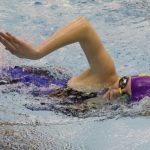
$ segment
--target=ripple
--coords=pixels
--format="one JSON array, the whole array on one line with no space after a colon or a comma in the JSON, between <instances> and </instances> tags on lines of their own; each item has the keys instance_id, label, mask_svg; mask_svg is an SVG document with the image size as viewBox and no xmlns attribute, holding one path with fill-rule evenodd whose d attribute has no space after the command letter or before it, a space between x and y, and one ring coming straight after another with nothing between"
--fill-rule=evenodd
<instances>
[{"instance_id":1,"label":"ripple","mask_svg":"<svg viewBox=\"0 0 150 150\"><path fill-rule=\"evenodd\" d=\"M59 150L68 149L72 150L91 149L97 150L102 149L120 149L125 150L134 149L149 149L149 133L149 126L148 119L150 114L149 110L150 106L150 98L145 98L138 103L129 104L122 99L111 102L104 102L101 98L93 100L86 101L84 106L89 108L88 111L83 112L76 110L72 105L70 106L63 104L59 105L54 101L44 96L39 97L36 86L22 86L22 84L14 85L16 84L6 85L6 79L5 82L1 82L0 91L0 140L0 149L55 149ZM78 16L86 16L92 24L97 32L101 37L107 49L114 59L117 71L121 75L130 75L137 74L141 72L149 74L150 68L149 58L150 54L149 48L150 42L149 30L150 22L150 4L149 0L124 0L120 1L116 0L84 0L80 1L66 0L59 1L49 0L32 0L28 1L16 0L12 3L8 0L1 0L0 11L0 30L8 31L36 45L58 30L62 26ZM37 61L32 61L19 59L9 54L1 45L0 50L1 55L0 66L21 65L31 66L45 68L48 70L55 70L53 75L58 72L55 68L49 66L63 66L65 71L68 76L68 69L71 73L70 76L78 74L88 66L85 56L79 45L73 44L73 45L65 47L56 52ZM59 78L63 78L63 74L59 73ZM28 93L34 89L34 96L30 93ZM29 107L34 110L27 109L25 105ZM42 91L45 92L45 88L41 88ZM67 116L68 111L72 112ZM35 107L38 110L34 111Z\"/></svg>"}]
</instances>

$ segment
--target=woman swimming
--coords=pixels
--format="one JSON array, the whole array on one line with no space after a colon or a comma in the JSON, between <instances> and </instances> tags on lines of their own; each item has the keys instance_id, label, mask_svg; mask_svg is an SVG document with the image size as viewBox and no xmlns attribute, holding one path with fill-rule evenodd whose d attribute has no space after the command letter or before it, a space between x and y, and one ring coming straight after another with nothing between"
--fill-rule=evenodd
<instances>
[{"instance_id":1,"label":"woman swimming","mask_svg":"<svg viewBox=\"0 0 150 150\"><path fill-rule=\"evenodd\" d=\"M103 88L109 88L109 90L104 94L104 98L112 99L121 95L125 93L129 95L133 100L139 100L146 96L150 96L150 76L147 75L130 77L119 77L116 71L113 61L111 57L107 52L105 48L100 39L94 30L91 25L85 17L80 17L73 21L62 28L53 35L39 45L35 47L28 43L14 36L9 33L0 32L0 41L6 48L8 50L13 54L21 58L34 59L39 59L54 51L59 48L72 43L78 42L82 48L87 58L90 67L79 75L80 76L72 77L68 82L68 86L73 89L81 91L85 91L92 92L98 91Z\"/></svg>"}]
</instances>

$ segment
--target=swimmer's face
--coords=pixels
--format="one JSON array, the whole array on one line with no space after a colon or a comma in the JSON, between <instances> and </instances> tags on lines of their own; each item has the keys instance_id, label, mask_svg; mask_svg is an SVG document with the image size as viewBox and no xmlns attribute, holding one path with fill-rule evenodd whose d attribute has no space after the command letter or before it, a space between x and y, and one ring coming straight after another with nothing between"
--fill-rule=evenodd
<instances>
[{"instance_id":1,"label":"swimmer's face","mask_svg":"<svg viewBox=\"0 0 150 150\"><path fill-rule=\"evenodd\" d=\"M118 88L119 88L119 80L115 82L113 86L110 87L108 91L104 94L103 98L108 100L112 100L115 99L120 96Z\"/></svg>"},{"instance_id":2,"label":"swimmer's face","mask_svg":"<svg viewBox=\"0 0 150 150\"><path fill-rule=\"evenodd\" d=\"M118 89L110 89L105 93L107 94L104 94L103 98L108 100L112 100L115 99L120 96Z\"/></svg>"}]
</instances>

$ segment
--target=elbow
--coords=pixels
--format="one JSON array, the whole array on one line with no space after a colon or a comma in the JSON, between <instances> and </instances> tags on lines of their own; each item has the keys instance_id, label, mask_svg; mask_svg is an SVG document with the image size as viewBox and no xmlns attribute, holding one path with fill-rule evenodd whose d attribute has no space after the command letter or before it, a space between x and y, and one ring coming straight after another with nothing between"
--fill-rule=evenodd
<instances>
[{"instance_id":1,"label":"elbow","mask_svg":"<svg viewBox=\"0 0 150 150\"><path fill-rule=\"evenodd\" d=\"M87 23L88 22L89 22L86 16L80 16L79 19Z\"/></svg>"},{"instance_id":2,"label":"elbow","mask_svg":"<svg viewBox=\"0 0 150 150\"><path fill-rule=\"evenodd\" d=\"M81 25L80 27L82 28L81 40L83 40L87 38L89 34L89 32L90 34L92 30L93 32L93 30L92 26L88 20L85 16L83 16L79 17L79 18L81 22L80 21Z\"/></svg>"},{"instance_id":3,"label":"elbow","mask_svg":"<svg viewBox=\"0 0 150 150\"><path fill-rule=\"evenodd\" d=\"M81 20L88 21L86 17L84 16L80 16L79 19Z\"/></svg>"},{"instance_id":4,"label":"elbow","mask_svg":"<svg viewBox=\"0 0 150 150\"><path fill-rule=\"evenodd\" d=\"M82 24L83 29L87 30L87 28L88 30L90 26L91 26L88 20L85 16L83 16L79 17L79 18Z\"/></svg>"}]
</instances>

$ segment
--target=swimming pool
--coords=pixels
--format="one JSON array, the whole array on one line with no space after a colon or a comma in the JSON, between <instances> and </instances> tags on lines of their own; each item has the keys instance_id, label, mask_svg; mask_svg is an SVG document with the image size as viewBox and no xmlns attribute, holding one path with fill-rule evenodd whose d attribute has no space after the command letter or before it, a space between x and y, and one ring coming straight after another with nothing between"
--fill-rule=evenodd
<instances>
[{"instance_id":1,"label":"swimming pool","mask_svg":"<svg viewBox=\"0 0 150 150\"><path fill-rule=\"evenodd\" d=\"M26 0L28 1L16 0L0 0L0 30L8 31L33 43L36 44L53 34L58 28L75 18L82 15L86 16L93 25L97 32L101 37L105 45L109 52L113 57L117 70L121 75L126 74L131 75L139 73L150 73L150 46L150 2L147 0L124 0L120 1L116 0L60 0ZM57 114L52 111L32 111L26 108L24 105L30 103L39 103L32 96L24 94L21 95L12 91L9 93L4 93L0 92L0 148L7 147L18 147L21 149L53 149L60 150L64 149L75 150L116 150L120 149L125 150L148 150L150 145L150 129L149 125L150 121L149 117L150 111L150 105L149 98L145 98L140 104L135 104L134 106L126 107L122 105L121 109L117 111L112 111L109 107L101 110L93 115L93 111L87 118L69 117L62 114ZM1 66L16 65L20 65L51 68L50 66L60 66L66 69L74 75L85 69L88 65L84 55L77 43L63 48L39 60L33 61L19 59L5 51L3 46L0 44L0 53L1 51L0 62ZM38 98L42 101L48 101L44 98ZM6 88L1 86L1 92Z\"/></svg>"}]
</instances>

